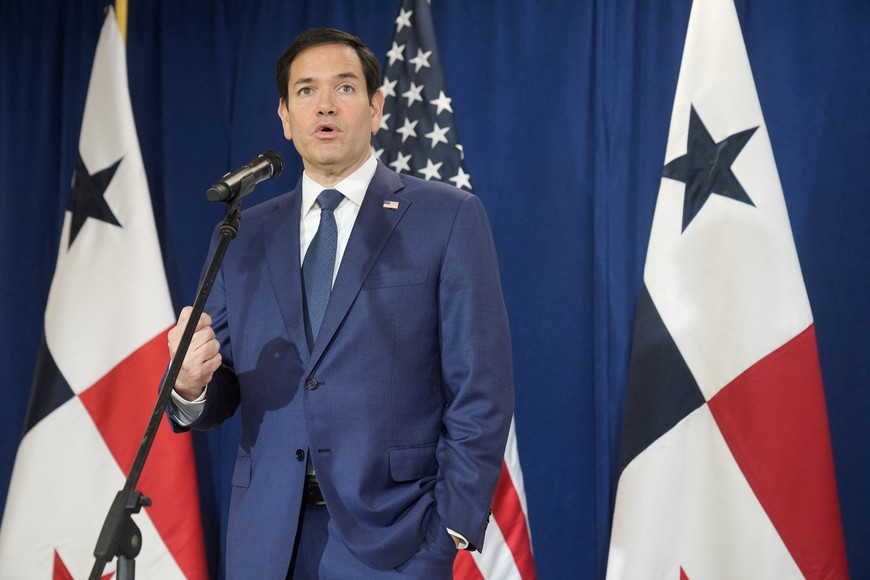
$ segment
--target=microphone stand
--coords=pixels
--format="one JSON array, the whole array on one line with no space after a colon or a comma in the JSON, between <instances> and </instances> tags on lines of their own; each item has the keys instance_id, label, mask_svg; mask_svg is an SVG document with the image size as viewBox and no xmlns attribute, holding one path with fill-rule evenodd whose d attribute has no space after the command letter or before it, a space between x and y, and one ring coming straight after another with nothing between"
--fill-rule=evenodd
<instances>
[{"instance_id":1,"label":"microphone stand","mask_svg":"<svg viewBox=\"0 0 870 580\"><path fill-rule=\"evenodd\" d=\"M151 506L151 500L135 489L168 403L183 361L230 241L236 237L241 221L240 203L243 194L226 201L227 213L219 229L220 236L205 275L200 285L191 315L184 330L178 348L160 387L158 398L123 489L116 494L105 520L94 551L95 561L89 580L99 580L106 564L117 556L118 560L116 575L117 580L132 580L135 576L135 558L142 548L142 534L132 518L132 514L138 513L142 506Z\"/></svg>"}]
</instances>

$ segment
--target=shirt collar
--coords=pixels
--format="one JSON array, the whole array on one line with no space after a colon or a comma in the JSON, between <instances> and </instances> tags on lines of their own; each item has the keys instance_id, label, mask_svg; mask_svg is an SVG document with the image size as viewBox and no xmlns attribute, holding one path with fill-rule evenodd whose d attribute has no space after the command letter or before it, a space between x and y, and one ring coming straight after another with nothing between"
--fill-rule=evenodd
<instances>
[{"instance_id":1,"label":"shirt collar","mask_svg":"<svg viewBox=\"0 0 870 580\"><path fill-rule=\"evenodd\" d=\"M336 184L333 188L339 191L347 198L357 206L361 206L363 199L377 168L377 158L371 155L359 168ZM309 177L307 173L303 173L302 184L302 216L306 214L314 207L317 196L326 188Z\"/></svg>"}]
</instances>

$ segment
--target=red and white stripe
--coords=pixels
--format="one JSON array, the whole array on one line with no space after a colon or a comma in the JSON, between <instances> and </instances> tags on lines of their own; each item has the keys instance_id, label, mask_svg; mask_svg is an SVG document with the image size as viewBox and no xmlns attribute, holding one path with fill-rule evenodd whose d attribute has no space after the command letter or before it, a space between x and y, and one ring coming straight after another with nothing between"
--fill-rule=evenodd
<instances>
[{"instance_id":1,"label":"red and white stripe","mask_svg":"<svg viewBox=\"0 0 870 580\"><path fill-rule=\"evenodd\" d=\"M487 528L483 552L459 552L454 565L454 578L464 580L482 579L527 580L534 580L536 577L524 485L517 449L515 427L512 421L506 447L503 467L493 500L491 520Z\"/></svg>"}]
</instances>

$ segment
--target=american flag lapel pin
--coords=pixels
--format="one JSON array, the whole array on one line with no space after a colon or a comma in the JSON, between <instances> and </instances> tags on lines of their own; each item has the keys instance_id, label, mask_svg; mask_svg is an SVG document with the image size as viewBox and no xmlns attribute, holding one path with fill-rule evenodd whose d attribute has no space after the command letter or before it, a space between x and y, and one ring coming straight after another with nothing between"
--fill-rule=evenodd
<instances>
[{"instance_id":1,"label":"american flag lapel pin","mask_svg":"<svg viewBox=\"0 0 870 580\"><path fill-rule=\"evenodd\" d=\"M383 203L383 208L386 209L393 210L397 210L399 207L399 202L394 200L385 200Z\"/></svg>"}]
</instances>

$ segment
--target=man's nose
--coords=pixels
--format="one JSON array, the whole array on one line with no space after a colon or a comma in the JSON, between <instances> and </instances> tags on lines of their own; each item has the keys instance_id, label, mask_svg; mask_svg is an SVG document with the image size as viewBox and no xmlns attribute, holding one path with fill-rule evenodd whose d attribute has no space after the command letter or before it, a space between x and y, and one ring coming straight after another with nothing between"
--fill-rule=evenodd
<instances>
[{"instance_id":1,"label":"man's nose","mask_svg":"<svg viewBox=\"0 0 870 580\"><path fill-rule=\"evenodd\" d=\"M325 92L320 94L317 105L318 114L323 115L334 115L337 111L335 100L333 95L329 92Z\"/></svg>"}]
</instances>

